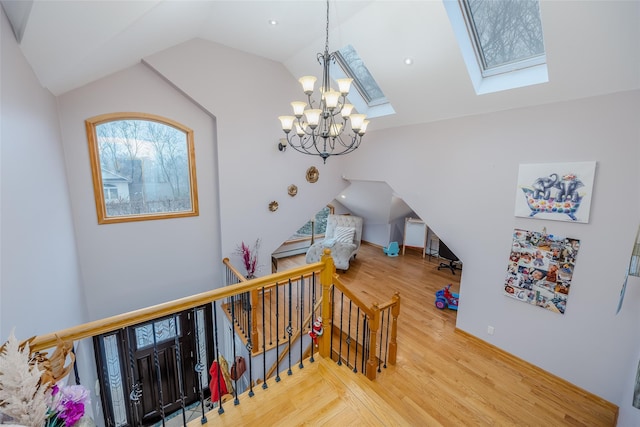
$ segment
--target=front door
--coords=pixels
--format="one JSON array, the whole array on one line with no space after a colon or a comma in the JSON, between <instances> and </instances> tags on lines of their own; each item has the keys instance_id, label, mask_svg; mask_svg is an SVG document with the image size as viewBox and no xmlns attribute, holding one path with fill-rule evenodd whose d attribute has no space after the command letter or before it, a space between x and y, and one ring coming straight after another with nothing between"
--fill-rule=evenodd
<instances>
[{"instance_id":1,"label":"front door","mask_svg":"<svg viewBox=\"0 0 640 427\"><path fill-rule=\"evenodd\" d=\"M141 412L143 425L160 420L163 414L167 415L181 408L181 389L187 403L193 402L198 398L193 374L195 366L194 357L193 328L185 313L129 328L130 342L134 343L133 355L136 375L142 391L141 400ZM178 346L179 352L175 351Z\"/></svg>"},{"instance_id":2,"label":"front door","mask_svg":"<svg viewBox=\"0 0 640 427\"><path fill-rule=\"evenodd\" d=\"M198 401L200 389L208 386L206 371L198 376L194 369L199 360L206 367L210 358L211 328L210 306L205 306L130 327L94 338L100 376L101 394L105 411L105 425L118 427L145 425L151 425L172 413L181 409L183 396L187 406Z\"/></svg>"}]
</instances>

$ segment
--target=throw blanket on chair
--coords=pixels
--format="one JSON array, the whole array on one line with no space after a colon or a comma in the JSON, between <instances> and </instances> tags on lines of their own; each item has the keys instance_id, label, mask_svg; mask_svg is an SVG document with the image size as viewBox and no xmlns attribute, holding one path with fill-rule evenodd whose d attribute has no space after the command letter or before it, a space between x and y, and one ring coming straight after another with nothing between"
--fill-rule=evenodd
<instances>
[{"instance_id":1,"label":"throw blanket on chair","mask_svg":"<svg viewBox=\"0 0 640 427\"><path fill-rule=\"evenodd\" d=\"M330 248L336 269L348 270L351 259L355 258L361 243L362 225L362 218L350 215L329 215L327 221L327 226L324 240L314 243L307 252L306 257L306 262L309 263L319 262L326 248Z\"/></svg>"}]
</instances>

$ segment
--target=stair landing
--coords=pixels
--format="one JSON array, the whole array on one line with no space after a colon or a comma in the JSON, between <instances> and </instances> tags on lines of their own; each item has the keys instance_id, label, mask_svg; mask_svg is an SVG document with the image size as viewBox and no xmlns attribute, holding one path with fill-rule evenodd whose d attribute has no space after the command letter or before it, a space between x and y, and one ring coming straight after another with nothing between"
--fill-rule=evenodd
<instances>
[{"instance_id":1,"label":"stair landing","mask_svg":"<svg viewBox=\"0 0 640 427\"><path fill-rule=\"evenodd\" d=\"M391 425L398 426L413 425L375 392L376 383L369 381L363 374L355 374L346 365L339 366L330 360L318 357L313 364L306 359L303 369L293 368L291 376L281 372L281 381L276 383L273 377L267 381L268 389L263 389L261 385L254 387L255 396L249 397L246 393L238 397L240 404L236 406L230 401L223 404L224 413L219 415L216 408L206 414L208 422L202 425L199 419L189 423L188 427L211 426L266 425L304 425L325 426L347 425L370 426Z\"/></svg>"}]
</instances>

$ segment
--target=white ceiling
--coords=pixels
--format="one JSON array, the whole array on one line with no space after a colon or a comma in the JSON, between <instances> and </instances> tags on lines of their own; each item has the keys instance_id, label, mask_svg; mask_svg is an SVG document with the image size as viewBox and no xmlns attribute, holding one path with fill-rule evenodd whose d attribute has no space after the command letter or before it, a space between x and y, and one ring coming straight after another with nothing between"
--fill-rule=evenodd
<instances>
[{"instance_id":1,"label":"white ceiling","mask_svg":"<svg viewBox=\"0 0 640 427\"><path fill-rule=\"evenodd\" d=\"M352 43L398 113L393 116L373 119L369 126L371 130L579 98L640 88L640 1L558 1L542 0L541 9L549 71L550 83L480 96L475 95L442 2L438 0L423 1L381 0L363 1L331 0L330 50ZM5 10L30 7L20 47L43 86L58 95L135 64L146 56L196 37L213 41L283 63L294 76L321 72L315 55L324 48L325 1L242 1L157 1L3 1ZM408 67L403 61L409 55L415 63ZM280 25L269 26L269 19L276 19Z\"/></svg>"}]
</instances>

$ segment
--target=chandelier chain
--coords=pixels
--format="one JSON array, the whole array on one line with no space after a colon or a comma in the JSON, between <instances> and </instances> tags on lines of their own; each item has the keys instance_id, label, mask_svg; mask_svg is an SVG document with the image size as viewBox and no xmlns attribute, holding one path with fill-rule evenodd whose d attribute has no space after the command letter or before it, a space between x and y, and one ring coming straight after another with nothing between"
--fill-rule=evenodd
<instances>
[{"instance_id":1,"label":"chandelier chain","mask_svg":"<svg viewBox=\"0 0 640 427\"><path fill-rule=\"evenodd\" d=\"M327 5L326 10L326 35L325 48L325 52L329 52L329 0L327 0L326 5Z\"/></svg>"}]
</instances>

